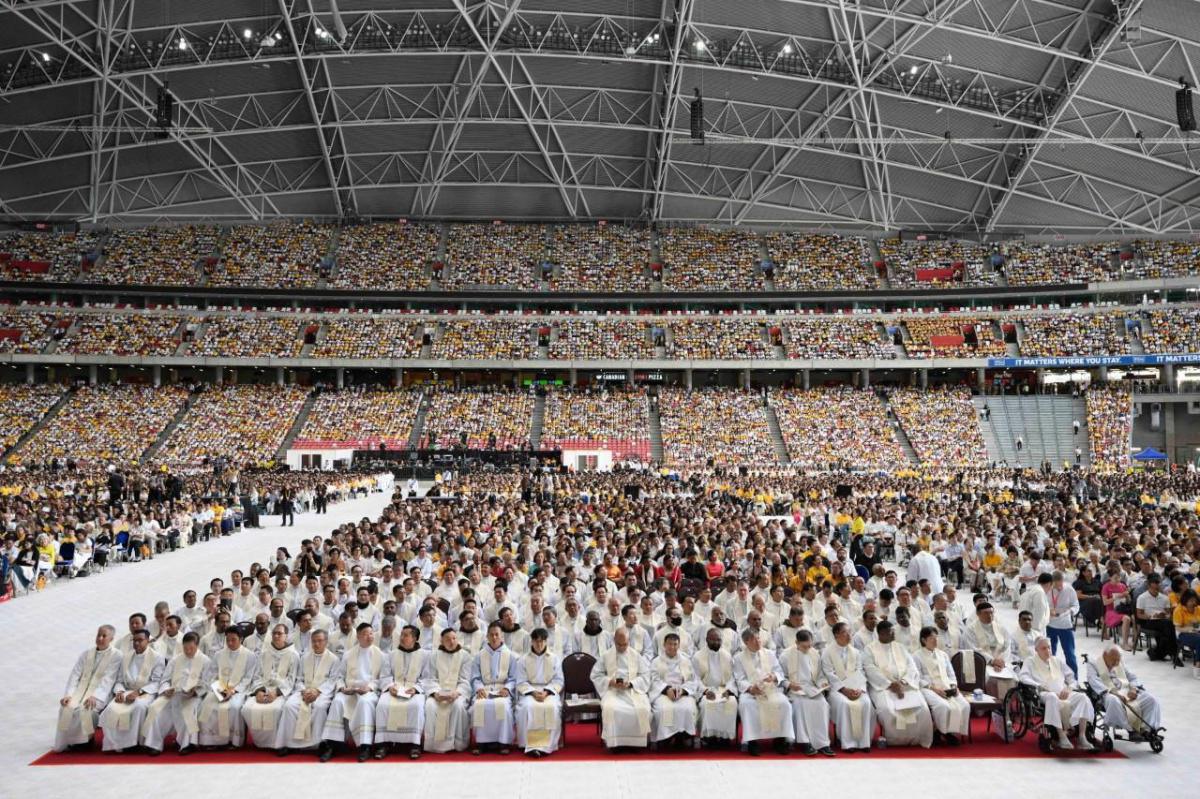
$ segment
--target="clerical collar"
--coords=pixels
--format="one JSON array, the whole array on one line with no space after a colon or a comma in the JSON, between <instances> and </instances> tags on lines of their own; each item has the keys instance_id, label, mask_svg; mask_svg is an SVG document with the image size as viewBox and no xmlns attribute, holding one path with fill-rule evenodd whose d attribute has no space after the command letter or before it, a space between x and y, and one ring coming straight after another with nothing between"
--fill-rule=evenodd
<instances>
[{"instance_id":1,"label":"clerical collar","mask_svg":"<svg viewBox=\"0 0 1200 799\"><path fill-rule=\"evenodd\" d=\"M282 647L275 646L272 642L272 648L276 651L283 651L291 646L290 644L286 644Z\"/></svg>"}]
</instances>

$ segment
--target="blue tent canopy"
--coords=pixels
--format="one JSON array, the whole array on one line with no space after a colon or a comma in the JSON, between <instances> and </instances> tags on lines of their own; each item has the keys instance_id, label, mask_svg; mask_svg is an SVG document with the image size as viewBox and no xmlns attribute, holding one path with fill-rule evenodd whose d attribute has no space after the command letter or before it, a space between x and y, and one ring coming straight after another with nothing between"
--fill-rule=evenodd
<instances>
[{"instance_id":1,"label":"blue tent canopy","mask_svg":"<svg viewBox=\"0 0 1200 799\"><path fill-rule=\"evenodd\" d=\"M1159 461L1166 460L1167 456L1163 453L1153 448L1147 448L1132 456L1134 461Z\"/></svg>"}]
</instances>

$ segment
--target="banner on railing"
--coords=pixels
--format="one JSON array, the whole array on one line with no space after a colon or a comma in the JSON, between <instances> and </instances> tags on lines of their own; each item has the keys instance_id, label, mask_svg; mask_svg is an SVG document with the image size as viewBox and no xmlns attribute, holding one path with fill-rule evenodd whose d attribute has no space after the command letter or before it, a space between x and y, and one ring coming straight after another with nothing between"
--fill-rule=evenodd
<instances>
[{"instance_id":1,"label":"banner on railing","mask_svg":"<svg viewBox=\"0 0 1200 799\"><path fill-rule=\"evenodd\" d=\"M988 368L1046 368L1069 367L1132 366L1147 366L1171 364L1193 364L1200 363L1200 354L1164 354L1158 355L1088 356L1024 358L988 358Z\"/></svg>"}]
</instances>

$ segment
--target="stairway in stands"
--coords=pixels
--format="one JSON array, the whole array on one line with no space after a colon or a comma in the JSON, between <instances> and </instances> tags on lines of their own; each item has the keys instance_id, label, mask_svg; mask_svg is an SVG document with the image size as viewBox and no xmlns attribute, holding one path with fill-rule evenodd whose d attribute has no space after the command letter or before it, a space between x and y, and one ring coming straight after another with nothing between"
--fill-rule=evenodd
<instances>
[{"instance_id":1,"label":"stairway in stands","mask_svg":"<svg viewBox=\"0 0 1200 799\"><path fill-rule=\"evenodd\" d=\"M770 405L766 405L765 408L766 417L771 435L773 444L778 461L783 464L790 464L790 459L789 454L782 433L779 421L774 409Z\"/></svg>"},{"instance_id":2,"label":"stairway in stands","mask_svg":"<svg viewBox=\"0 0 1200 799\"><path fill-rule=\"evenodd\" d=\"M648 412L648 427L651 443L651 457L653 462L660 464L664 463L664 451L661 428L661 419L657 403L651 402Z\"/></svg>"},{"instance_id":3,"label":"stairway in stands","mask_svg":"<svg viewBox=\"0 0 1200 799\"><path fill-rule=\"evenodd\" d=\"M545 415L546 399L545 395L535 395L532 417L530 439L532 449L536 450L540 449L543 432Z\"/></svg>"},{"instance_id":4,"label":"stairway in stands","mask_svg":"<svg viewBox=\"0 0 1200 799\"><path fill-rule=\"evenodd\" d=\"M317 394L314 390L306 396L305 401L276 452L275 460L281 463L285 461L287 451L301 432L308 417L311 412Z\"/></svg>"},{"instance_id":5,"label":"stairway in stands","mask_svg":"<svg viewBox=\"0 0 1200 799\"><path fill-rule=\"evenodd\" d=\"M1035 395L996 395L972 400L978 410L982 410L985 400L991 411L991 422L980 419L980 425L987 445L989 460L1038 469L1047 459L1055 470L1061 469L1065 462L1075 463L1074 450L1077 445L1082 451L1082 464L1087 466L1091 462L1087 444L1086 412L1082 399L1065 396ZM1078 435L1073 434L1072 421L1080 419L1081 429ZM1024 446L1019 452L1015 446L1019 435L1023 440Z\"/></svg>"},{"instance_id":6,"label":"stairway in stands","mask_svg":"<svg viewBox=\"0 0 1200 799\"><path fill-rule=\"evenodd\" d=\"M18 438L12 446L3 452L0 460L6 460L8 456L15 452L40 431L50 422L74 395L76 389L68 388L37 422Z\"/></svg>"},{"instance_id":7,"label":"stairway in stands","mask_svg":"<svg viewBox=\"0 0 1200 799\"><path fill-rule=\"evenodd\" d=\"M874 263L884 260L881 251L879 250L878 243L874 238L868 237L867 242L872 264L871 268L874 269ZM877 278L878 288L886 290L891 289L891 284L886 269L881 273L877 273Z\"/></svg>"},{"instance_id":8,"label":"stairway in stands","mask_svg":"<svg viewBox=\"0 0 1200 799\"><path fill-rule=\"evenodd\" d=\"M138 462L144 464L150 462L159 452L190 410L192 406L192 399L198 392L194 388L189 394L171 420L142 455Z\"/></svg>"},{"instance_id":9,"label":"stairway in stands","mask_svg":"<svg viewBox=\"0 0 1200 799\"><path fill-rule=\"evenodd\" d=\"M431 395L426 392L422 392L418 407L408 441L408 449L415 450L419 448L427 414L431 403ZM430 446L434 446L434 442L430 442Z\"/></svg>"}]
</instances>

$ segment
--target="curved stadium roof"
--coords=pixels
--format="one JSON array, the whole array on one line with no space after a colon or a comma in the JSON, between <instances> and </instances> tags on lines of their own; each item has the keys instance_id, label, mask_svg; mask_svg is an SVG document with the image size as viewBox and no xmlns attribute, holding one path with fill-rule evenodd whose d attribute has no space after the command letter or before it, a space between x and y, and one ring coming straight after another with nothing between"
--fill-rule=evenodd
<instances>
[{"instance_id":1,"label":"curved stadium roof","mask_svg":"<svg viewBox=\"0 0 1200 799\"><path fill-rule=\"evenodd\" d=\"M141 222L206 218L264 220L282 216L697 220L732 224L1182 235L1200 228L1200 178L1192 137L1176 128L1174 97L1180 75L1198 83L1200 4L1191 0L685 0L400 0L79 0L0 0L0 215L8 219L60 217L84 221ZM177 129L159 140L152 124L157 89L167 82L178 100ZM689 101L697 88L705 99L706 144L688 142Z\"/></svg>"}]
</instances>

